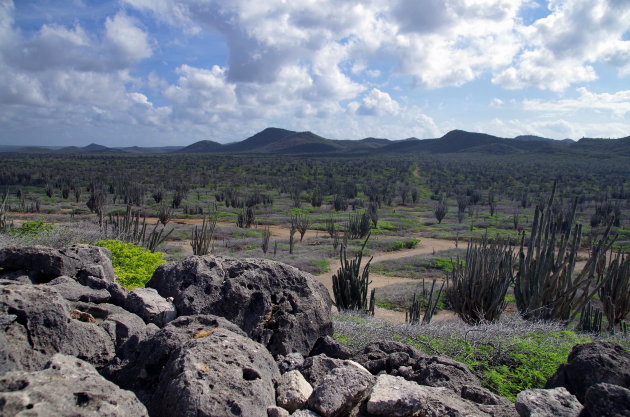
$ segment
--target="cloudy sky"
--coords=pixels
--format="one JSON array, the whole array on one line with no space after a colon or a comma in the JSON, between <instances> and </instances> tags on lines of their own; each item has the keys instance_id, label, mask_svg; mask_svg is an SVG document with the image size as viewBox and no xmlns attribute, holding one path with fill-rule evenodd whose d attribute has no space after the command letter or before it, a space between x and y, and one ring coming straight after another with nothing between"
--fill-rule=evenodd
<instances>
[{"instance_id":1,"label":"cloudy sky","mask_svg":"<svg viewBox=\"0 0 630 417\"><path fill-rule=\"evenodd\" d=\"M328 138L357 139L369 136L393 138L436 138L455 128L509 137L529 133L553 138L618 137L630 135L630 0L165 0L0 0L0 144L111 145L186 145L203 138L223 142L241 140L268 126L312 131Z\"/></svg>"}]
</instances>

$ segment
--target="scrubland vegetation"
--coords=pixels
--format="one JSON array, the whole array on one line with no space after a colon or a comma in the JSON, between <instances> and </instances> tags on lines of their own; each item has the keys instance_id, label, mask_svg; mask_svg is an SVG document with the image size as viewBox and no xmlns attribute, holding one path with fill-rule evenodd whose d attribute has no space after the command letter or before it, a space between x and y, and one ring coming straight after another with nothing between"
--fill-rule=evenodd
<instances>
[{"instance_id":1,"label":"scrubland vegetation","mask_svg":"<svg viewBox=\"0 0 630 417\"><path fill-rule=\"evenodd\" d=\"M349 287L334 297L342 311L336 321L336 338L353 349L379 338L391 338L464 362L483 379L485 385L510 398L523 389L541 386L574 345L595 338L609 338L630 348L626 323L630 306L630 165L625 157L598 160L557 155L516 155L502 156L462 154L376 158L368 157L308 157L181 155L128 156L96 155L32 155L4 154L0 168L0 247L10 244L38 244L64 246L73 243L95 243L111 250L120 282L129 288L142 287L159 263L203 253L242 257L262 257L288 263L315 275L345 277ZM379 309L408 316L394 324L379 319ZM371 280L379 280L375 293L369 290ZM376 307L376 317L361 314ZM430 249L441 241L447 248Z\"/></svg>"}]
</instances>

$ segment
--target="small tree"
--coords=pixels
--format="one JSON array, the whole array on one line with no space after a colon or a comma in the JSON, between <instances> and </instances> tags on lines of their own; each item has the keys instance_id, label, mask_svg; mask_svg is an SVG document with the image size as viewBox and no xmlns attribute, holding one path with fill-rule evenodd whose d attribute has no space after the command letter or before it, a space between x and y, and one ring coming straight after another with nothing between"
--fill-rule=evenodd
<instances>
[{"instance_id":1,"label":"small tree","mask_svg":"<svg viewBox=\"0 0 630 417\"><path fill-rule=\"evenodd\" d=\"M434 212L435 216L438 221L439 225L441 222L447 214L448 210L446 199L442 196L442 197L436 204L434 208Z\"/></svg>"}]
</instances>

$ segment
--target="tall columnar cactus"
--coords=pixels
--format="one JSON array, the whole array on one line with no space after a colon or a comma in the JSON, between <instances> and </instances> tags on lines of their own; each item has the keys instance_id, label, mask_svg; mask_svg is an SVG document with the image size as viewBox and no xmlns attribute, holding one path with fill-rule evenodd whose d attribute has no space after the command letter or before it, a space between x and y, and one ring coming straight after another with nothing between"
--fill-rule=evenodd
<instances>
[{"instance_id":1,"label":"tall columnar cactus","mask_svg":"<svg viewBox=\"0 0 630 417\"><path fill-rule=\"evenodd\" d=\"M603 312L608 322L609 330L614 332L616 324L619 324L630 311L630 256L619 253L615 256L610 255L610 260L607 267L602 273L603 284L599 291L599 297L602 303L603 308Z\"/></svg>"},{"instance_id":2,"label":"tall columnar cactus","mask_svg":"<svg viewBox=\"0 0 630 417\"><path fill-rule=\"evenodd\" d=\"M453 269L449 277L449 285L446 290L446 297L459 317L468 324L477 324L482 322L498 320L506 307L505 297L513 279L513 251L507 245L500 243L489 243L485 238L480 244L469 242L464 263L459 262L453 262Z\"/></svg>"},{"instance_id":3,"label":"tall columnar cactus","mask_svg":"<svg viewBox=\"0 0 630 417\"><path fill-rule=\"evenodd\" d=\"M514 293L518 310L524 318L535 320L556 320L568 322L576 317L597 292L604 282L596 272L596 266L615 240L610 238L612 224L609 225L598 243L594 246L583 270L577 274L574 271L582 234L582 225L574 223L577 204L576 197L569 211L554 214L552 209L556 188L555 183L547 207L537 206L530 236L527 242L523 233L520 246L518 272L515 282Z\"/></svg>"},{"instance_id":4,"label":"tall columnar cactus","mask_svg":"<svg viewBox=\"0 0 630 417\"><path fill-rule=\"evenodd\" d=\"M347 257L345 244L340 250L341 266L337 273L332 277L333 283L333 291L335 302L335 306L340 310L352 310L366 312L369 310L368 299L368 287L371 281L369 279L369 268L372 257L367 263L361 271L361 265L364 249L369 238L369 234L359 252L356 254L354 259L349 261Z\"/></svg>"},{"instance_id":5,"label":"tall columnar cactus","mask_svg":"<svg viewBox=\"0 0 630 417\"><path fill-rule=\"evenodd\" d=\"M7 215L6 217L7 209L7 205L6 205L8 198L8 189L5 194L1 204L0 205L0 232L6 231L8 228Z\"/></svg>"},{"instance_id":6,"label":"tall columnar cactus","mask_svg":"<svg viewBox=\"0 0 630 417\"><path fill-rule=\"evenodd\" d=\"M217 215L208 217L208 221L204 215L201 228L195 226L192 232L191 245L194 255L205 255L210 252L211 248L217 221Z\"/></svg>"}]
</instances>

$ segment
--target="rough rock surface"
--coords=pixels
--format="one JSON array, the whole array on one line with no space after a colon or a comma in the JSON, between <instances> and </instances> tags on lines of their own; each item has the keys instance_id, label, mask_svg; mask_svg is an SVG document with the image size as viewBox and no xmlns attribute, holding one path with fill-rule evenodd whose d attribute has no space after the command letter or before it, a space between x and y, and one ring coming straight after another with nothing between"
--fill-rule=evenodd
<instances>
[{"instance_id":1,"label":"rough rock surface","mask_svg":"<svg viewBox=\"0 0 630 417\"><path fill-rule=\"evenodd\" d=\"M314 390L308 401L309 408L317 412L324 417L339 417L349 415L350 411L369 395L370 390L374 384L376 379L371 373L361 366L357 364L356 366L346 366L333 369Z\"/></svg>"},{"instance_id":2,"label":"rough rock surface","mask_svg":"<svg viewBox=\"0 0 630 417\"><path fill-rule=\"evenodd\" d=\"M162 371L160 379L148 407L153 417L188 416L194 415L225 416L234 415L238 416L267 417L267 407L276 405L274 384L280 375L273 357L262 345L245 337L218 327L210 334L190 340L172 355Z\"/></svg>"},{"instance_id":3,"label":"rough rock surface","mask_svg":"<svg viewBox=\"0 0 630 417\"><path fill-rule=\"evenodd\" d=\"M146 323L153 323L160 327L162 327L177 317L177 313L173 303L160 296L156 290L152 288L139 288L134 290L127 296L125 304L125 309L140 316Z\"/></svg>"},{"instance_id":4,"label":"rough rock surface","mask_svg":"<svg viewBox=\"0 0 630 417\"><path fill-rule=\"evenodd\" d=\"M585 406L591 417L622 417L630 415L630 390L616 385L600 383L591 386L586 392L585 399Z\"/></svg>"},{"instance_id":5,"label":"rough rock surface","mask_svg":"<svg viewBox=\"0 0 630 417\"><path fill-rule=\"evenodd\" d=\"M283 408L275 406L271 407L267 407L267 416L270 417L290 417L290 413L288 411Z\"/></svg>"},{"instance_id":6,"label":"rough rock surface","mask_svg":"<svg viewBox=\"0 0 630 417\"><path fill-rule=\"evenodd\" d=\"M330 336L327 335L318 339L315 344L309 355L310 356L315 356L321 354L323 354L332 358L341 359L343 360L350 359L352 355L348 348L342 345Z\"/></svg>"},{"instance_id":7,"label":"rough rock surface","mask_svg":"<svg viewBox=\"0 0 630 417\"><path fill-rule=\"evenodd\" d=\"M293 370L282 375L276 389L277 399L277 405L285 409L290 412L293 412L304 407L306 404L313 391L312 386L307 382L299 371Z\"/></svg>"},{"instance_id":8,"label":"rough rock surface","mask_svg":"<svg viewBox=\"0 0 630 417\"><path fill-rule=\"evenodd\" d=\"M56 289L62 297L69 301L80 301L98 303L104 303L110 300L111 294L105 289L95 289L82 285L74 279L66 276L60 276L46 284Z\"/></svg>"},{"instance_id":9,"label":"rough rock surface","mask_svg":"<svg viewBox=\"0 0 630 417\"><path fill-rule=\"evenodd\" d=\"M292 414L291 413L291 417L321 417L321 416L313 411L309 410L299 410Z\"/></svg>"},{"instance_id":10,"label":"rough rock surface","mask_svg":"<svg viewBox=\"0 0 630 417\"><path fill-rule=\"evenodd\" d=\"M100 247L87 245L74 245L63 249L57 249L41 246L22 247L18 246L10 246L0 249L0 267L10 270L21 270L30 271L40 275L40 282L46 282L51 279L64 275L74 277L81 275L88 275L100 278L112 282L116 281L111 262L111 255L108 250Z\"/></svg>"},{"instance_id":11,"label":"rough rock surface","mask_svg":"<svg viewBox=\"0 0 630 417\"><path fill-rule=\"evenodd\" d=\"M117 417L141 417L148 416L146 409L133 393L119 388L99 375L95 368L88 363L71 356L55 354L44 370L32 372L18 371L8 373L0 378L0 415L7 417L20 416L54 416Z\"/></svg>"},{"instance_id":12,"label":"rough rock surface","mask_svg":"<svg viewBox=\"0 0 630 417\"><path fill-rule=\"evenodd\" d=\"M160 266L146 286L154 288L164 297L173 297L179 315L212 314L224 317L242 328L250 337L266 346L273 355L285 355L294 351L307 355L319 337L332 334L331 308L332 302L325 287L308 274L304 273L293 267L277 262L258 259L236 259L209 255L190 257L180 262L173 262Z\"/></svg>"},{"instance_id":13,"label":"rough rock surface","mask_svg":"<svg viewBox=\"0 0 630 417\"><path fill-rule=\"evenodd\" d=\"M377 374L384 371L388 373L395 373L399 367L410 367L416 364L419 360L428 358L428 356L420 350L398 342L390 341L377 341L367 345L362 352L354 357L354 360L361 364L374 374Z\"/></svg>"},{"instance_id":14,"label":"rough rock surface","mask_svg":"<svg viewBox=\"0 0 630 417\"><path fill-rule=\"evenodd\" d=\"M580 413L583 407L576 397L568 392L564 387L552 389L532 389L520 392L517 396L517 400L515 405L520 417L546 417L550 416L559 417L577 417Z\"/></svg>"},{"instance_id":15,"label":"rough rock surface","mask_svg":"<svg viewBox=\"0 0 630 417\"><path fill-rule=\"evenodd\" d=\"M438 417L448 416L453 417L485 417L491 415L481 410L473 403L453 395L449 389L423 386L400 377L383 374L378 377L367 404L367 410L371 415L378 416L405 417L409 416Z\"/></svg>"},{"instance_id":16,"label":"rough rock surface","mask_svg":"<svg viewBox=\"0 0 630 417\"><path fill-rule=\"evenodd\" d=\"M222 416L233 415L266 416L266 408L276 405L274 383L281 377L274 359L263 346L247 338L244 332L231 322L217 316L197 315L177 318L140 344L135 356L121 364L107 367L103 373L122 387L134 391L147 407L153 417L176 415L199 415Z\"/></svg>"},{"instance_id":17,"label":"rough rock surface","mask_svg":"<svg viewBox=\"0 0 630 417\"><path fill-rule=\"evenodd\" d=\"M295 352L289 354L285 356L280 355L276 356L276 360L281 373L285 373L299 368L304 364L305 358L299 352Z\"/></svg>"},{"instance_id":18,"label":"rough rock surface","mask_svg":"<svg viewBox=\"0 0 630 417\"><path fill-rule=\"evenodd\" d=\"M359 364L350 360L342 360L330 358L325 355L316 355L318 356L309 357L305 359L303 364L299 369L302 374L309 383L315 388L321 384L327 375L337 368L345 368L347 367L365 369Z\"/></svg>"},{"instance_id":19,"label":"rough rock surface","mask_svg":"<svg viewBox=\"0 0 630 417\"><path fill-rule=\"evenodd\" d=\"M573 394L583 403L587 389L591 386L598 383L607 383L621 386L630 389L630 353L618 345L608 342L595 342L586 344L579 344L573 347L566 364L561 365L554 375L547 381L547 388L564 387Z\"/></svg>"},{"instance_id":20,"label":"rough rock surface","mask_svg":"<svg viewBox=\"0 0 630 417\"><path fill-rule=\"evenodd\" d=\"M443 357L435 356L425 360L420 360L416 366L419 368L419 372L411 378L413 380L422 385L426 385L436 387L443 387L451 389L459 394L464 386L480 386L481 384L479 380L469 369L465 364Z\"/></svg>"},{"instance_id":21,"label":"rough rock surface","mask_svg":"<svg viewBox=\"0 0 630 417\"><path fill-rule=\"evenodd\" d=\"M101 366L114 357L115 351L114 344L109 334L95 323L84 320L73 314L66 300L51 286L41 286L16 284L0 286L0 316L4 316L2 333L0 331L0 374L15 370L39 370L56 352L72 355L85 360L97 366Z\"/></svg>"}]
</instances>

